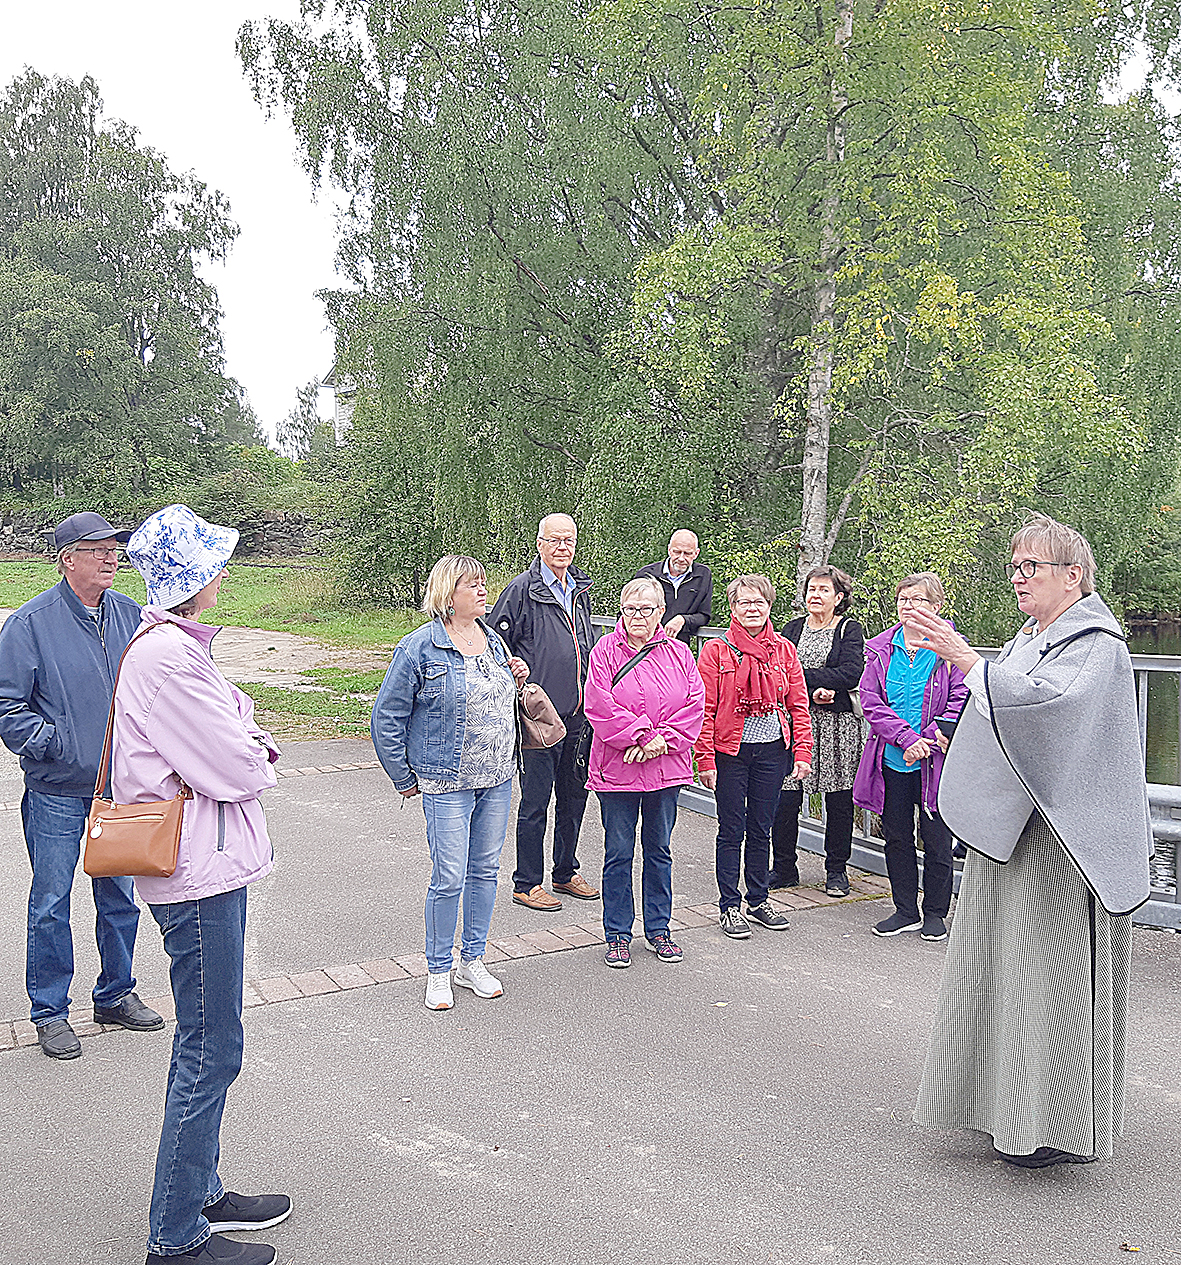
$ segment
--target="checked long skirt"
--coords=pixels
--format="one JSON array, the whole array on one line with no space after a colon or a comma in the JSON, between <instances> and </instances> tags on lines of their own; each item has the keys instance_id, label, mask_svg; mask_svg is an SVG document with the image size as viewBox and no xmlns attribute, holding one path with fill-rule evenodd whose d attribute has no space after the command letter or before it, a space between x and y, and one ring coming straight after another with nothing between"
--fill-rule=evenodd
<instances>
[{"instance_id":1,"label":"checked long skirt","mask_svg":"<svg viewBox=\"0 0 1181 1265\"><path fill-rule=\"evenodd\" d=\"M1039 813L1034 814L1007 865L971 852L965 866L932 1033L914 1118L918 1124L947 1129L972 1129L990 1135L997 1150L1020 1156L1045 1145L1080 1155L1112 1156L1113 1139L1122 1133L1131 936L1130 916L1107 915Z\"/></svg>"}]
</instances>

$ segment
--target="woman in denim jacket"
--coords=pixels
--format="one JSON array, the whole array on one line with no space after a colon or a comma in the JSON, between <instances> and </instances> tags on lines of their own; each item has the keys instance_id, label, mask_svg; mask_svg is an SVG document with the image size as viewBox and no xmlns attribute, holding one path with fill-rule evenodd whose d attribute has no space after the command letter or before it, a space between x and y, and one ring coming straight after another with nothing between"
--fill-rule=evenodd
<instances>
[{"instance_id":1,"label":"woman in denim jacket","mask_svg":"<svg viewBox=\"0 0 1181 1265\"><path fill-rule=\"evenodd\" d=\"M373 708L371 731L377 755L397 790L408 799L421 793L433 870L425 905L427 976L425 1004L432 1011L452 1008L452 959L460 899L464 908L461 960L453 981L484 998L501 996L502 986L482 962L495 898L500 855L506 835L517 746L516 693L529 671L523 660L511 656L501 637L482 621L488 605L484 566L471 557L448 555L437 561L428 578L423 609L433 619L399 641Z\"/></svg>"}]
</instances>

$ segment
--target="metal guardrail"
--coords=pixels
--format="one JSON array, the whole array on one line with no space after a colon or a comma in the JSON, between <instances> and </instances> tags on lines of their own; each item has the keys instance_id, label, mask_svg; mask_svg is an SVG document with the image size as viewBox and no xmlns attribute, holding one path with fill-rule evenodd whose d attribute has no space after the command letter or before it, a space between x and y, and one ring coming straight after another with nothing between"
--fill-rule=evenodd
<instances>
[{"instance_id":1,"label":"metal guardrail","mask_svg":"<svg viewBox=\"0 0 1181 1265\"><path fill-rule=\"evenodd\" d=\"M1156 854L1150 865L1152 897L1133 917L1137 924L1181 931L1181 903L1178 899L1178 862L1181 849L1181 785L1147 783ZM1171 674L1179 677L1178 729L1181 754L1181 656L1131 655L1136 680L1138 711L1142 750L1146 748L1149 686L1153 674ZM858 830L854 835L851 865L883 876L886 872L882 839ZM800 822L799 847L823 856L823 797L816 797L822 808L819 816L805 815ZM697 784L680 791L679 805L696 812L717 817L713 792ZM598 636L615 627L615 619L606 617L591 617ZM703 627L694 641L698 642L725 634L724 628ZM990 659L1000 651L989 646L977 652ZM961 863L957 862L954 888L958 891Z\"/></svg>"}]
</instances>

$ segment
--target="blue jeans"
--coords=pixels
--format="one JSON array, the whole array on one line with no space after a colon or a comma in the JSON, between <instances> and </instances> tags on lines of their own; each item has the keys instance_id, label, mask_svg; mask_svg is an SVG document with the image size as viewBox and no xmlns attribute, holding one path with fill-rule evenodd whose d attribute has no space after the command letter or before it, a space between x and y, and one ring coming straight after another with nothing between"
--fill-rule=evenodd
<instances>
[{"instance_id":1,"label":"blue jeans","mask_svg":"<svg viewBox=\"0 0 1181 1265\"><path fill-rule=\"evenodd\" d=\"M739 908L741 901L739 886L740 868L744 873L748 906L757 906L768 898L767 880L771 834L783 781L788 768L788 754L783 738L770 742L742 743L734 757L721 752L715 753L717 775L715 793L718 822L716 845L716 873L720 896L719 909Z\"/></svg>"},{"instance_id":2,"label":"blue jeans","mask_svg":"<svg viewBox=\"0 0 1181 1265\"><path fill-rule=\"evenodd\" d=\"M432 875L425 904L426 956L432 974L450 970L461 895L463 899L462 957L466 962L484 956L494 905L500 856L507 830L510 807L512 778L497 786L481 789L421 795L432 864Z\"/></svg>"},{"instance_id":3,"label":"blue jeans","mask_svg":"<svg viewBox=\"0 0 1181 1265\"><path fill-rule=\"evenodd\" d=\"M32 872L29 901L26 982L31 1004L31 1020L37 1026L68 1017L74 962L70 915L71 893L90 801L79 798L52 795L26 790L22 800L22 821ZM110 1009L136 987L131 968L139 915L130 878L96 878L91 880L96 911L96 937L102 969L92 993L94 1005Z\"/></svg>"},{"instance_id":4,"label":"blue jeans","mask_svg":"<svg viewBox=\"0 0 1181 1265\"><path fill-rule=\"evenodd\" d=\"M203 1243L211 1233L202 1209L222 1196L223 1188L218 1172L220 1127L228 1089L241 1069L243 1050L242 1004L246 887L197 900L149 906L163 934L164 947L171 961L170 978L177 1019L150 1210L149 1252L173 1256Z\"/></svg>"},{"instance_id":5,"label":"blue jeans","mask_svg":"<svg viewBox=\"0 0 1181 1265\"><path fill-rule=\"evenodd\" d=\"M656 934L668 934L672 908L672 883L671 834L676 820L679 786L645 792L597 792L605 834L605 855L602 886L605 938L631 941L635 912L632 875L637 823L641 814L640 839L642 855L642 890L644 933L650 941Z\"/></svg>"}]
</instances>

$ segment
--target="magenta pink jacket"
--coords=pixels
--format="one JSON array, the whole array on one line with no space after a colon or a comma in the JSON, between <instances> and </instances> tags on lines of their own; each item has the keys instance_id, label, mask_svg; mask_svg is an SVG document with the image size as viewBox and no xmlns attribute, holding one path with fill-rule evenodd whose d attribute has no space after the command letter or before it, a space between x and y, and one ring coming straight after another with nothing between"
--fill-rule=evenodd
<instances>
[{"instance_id":1,"label":"magenta pink jacket","mask_svg":"<svg viewBox=\"0 0 1181 1265\"><path fill-rule=\"evenodd\" d=\"M185 806L177 867L171 878L134 878L139 895L149 904L169 904L199 899L237 889L267 875L273 867L273 855L259 794L277 784L272 765L280 756L273 740L253 722L253 701L225 679L211 658L211 641L220 628L181 618L156 606L143 609L141 627L164 622L171 626L142 635L126 654L117 688L112 763L112 793L117 803L153 802L171 798L179 791L178 773L195 793Z\"/></svg>"},{"instance_id":2,"label":"magenta pink jacket","mask_svg":"<svg viewBox=\"0 0 1181 1265\"><path fill-rule=\"evenodd\" d=\"M702 727L704 712L704 688L689 646L658 628L651 642L655 648L613 688L611 683L615 673L636 654L628 644L620 619L614 631L603 636L591 650L585 694L585 714L595 731L589 762L588 786L595 791L643 792L693 783L692 749ZM667 741L669 753L641 762L625 763L624 754L629 747L643 744L656 733Z\"/></svg>"}]
</instances>

